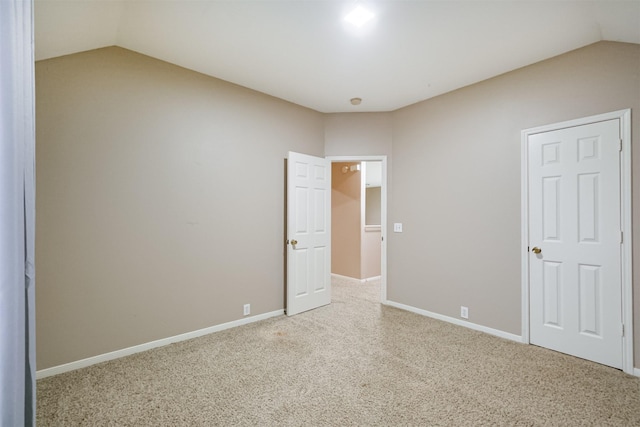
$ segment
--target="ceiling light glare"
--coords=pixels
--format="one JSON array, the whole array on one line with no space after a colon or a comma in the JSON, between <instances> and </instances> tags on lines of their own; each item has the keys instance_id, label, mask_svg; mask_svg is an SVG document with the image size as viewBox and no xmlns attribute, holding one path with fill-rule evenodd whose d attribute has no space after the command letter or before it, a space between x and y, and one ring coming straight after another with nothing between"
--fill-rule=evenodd
<instances>
[{"instance_id":1,"label":"ceiling light glare","mask_svg":"<svg viewBox=\"0 0 640 427\"><path fill-rule=\"evenodd\" d=\"M360 5L359 5L344 17L345 20L355 26L359 28L372 19L374 16L373 12L372 12Z\"/></svg>"}]
</instances>

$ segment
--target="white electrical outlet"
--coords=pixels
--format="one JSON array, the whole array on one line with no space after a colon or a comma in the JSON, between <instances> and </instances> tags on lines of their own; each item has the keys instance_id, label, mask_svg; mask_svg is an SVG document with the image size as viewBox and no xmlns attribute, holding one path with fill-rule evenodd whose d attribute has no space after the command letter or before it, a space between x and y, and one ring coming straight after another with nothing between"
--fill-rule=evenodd
<instances>
[{"instance_id":1,"label":"white electrical outlet","mask_svg":"<svg viewBox=\"0 0 640 427\"><path fill-rule=\"evenodd\" d=\"M460 316L465 319L468 319L469 314L468 313L468 307L462 306L461 307Z\"/></svg>"},{"instance_id":2,"label":"white electrical outlet","mask_svg":"<svg viewBox=\"0 0 640 427\"><path fill-rule=\"evenodd\" d=\"M250 313L250 304L244 304L243 308L243 312L244 316L249 315Z\"/></svg>"},{"instance_id":3,"label":"white electrical outlet","mask_svg":"<svg viewBox=\"0 0 640 427\"><path fill-rule=\"evenodd\" d=\"M402 233L403 231L403 227L402 223L393 223L394 227L393 228L394 232L398 233Z\"/></svg>"}]
</instances>

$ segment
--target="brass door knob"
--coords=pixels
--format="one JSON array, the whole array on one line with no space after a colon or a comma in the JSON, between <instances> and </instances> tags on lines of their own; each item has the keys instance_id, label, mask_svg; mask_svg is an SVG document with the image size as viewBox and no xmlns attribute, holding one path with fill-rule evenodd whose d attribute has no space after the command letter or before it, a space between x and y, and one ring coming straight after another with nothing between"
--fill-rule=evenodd
<instances>
[{"instance_id":1,"label":"brass door knob","mask_svg":"<svg viewBox=\"0 0 640 427\"><path fill-rule=\"evenodd\" d=\"M537 247L533 247L532 250L532 252L536 254L540 254L542 251L541 249Z\"/></svg>"},{"instance_id":2,"label":"brass door knob","mask_svg":"<svg viewBox=\"0 0 640 427\"><path fill-rule=\"evenodd\" d=\"M291 244L294 245L294 246L298 244L298 241L296 240L291 240Z\"/></svg>"}]
</instances>

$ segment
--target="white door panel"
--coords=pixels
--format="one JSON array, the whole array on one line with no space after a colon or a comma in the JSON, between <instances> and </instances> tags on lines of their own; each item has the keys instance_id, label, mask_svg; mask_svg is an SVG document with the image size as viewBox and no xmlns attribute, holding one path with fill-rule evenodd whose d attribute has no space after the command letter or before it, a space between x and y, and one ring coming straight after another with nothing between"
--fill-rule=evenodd
<instances>
[{"instance_id":1,"label":"white door panel","mask_svg":"<svg viewBox=\"0 0 640 427\"><path fill-rule=\"evenodd\" d=\"M291 315L329 304L331 300L330 273L331 260L330 256L331 232L330 228L331 190L331 174L330 162L325 159L292 152L289 152L288 160L287 181L287 302L286 314Z\"/></svg>"},{"instance_id":2,"label":"white door panel","mask_svg":"<svg viewBox=\"0 0 640 427\"><path fill-rule=\"evenodd\" d=\"M620 196L619 119L600 122L532 135L528 136L529 182L529 245L541 249L540 253L529 252L530 286L530 339L532 343L618 368L622 366L621 300L622 296L620 231L621 227Z\"/></svg>"}]
</instances>

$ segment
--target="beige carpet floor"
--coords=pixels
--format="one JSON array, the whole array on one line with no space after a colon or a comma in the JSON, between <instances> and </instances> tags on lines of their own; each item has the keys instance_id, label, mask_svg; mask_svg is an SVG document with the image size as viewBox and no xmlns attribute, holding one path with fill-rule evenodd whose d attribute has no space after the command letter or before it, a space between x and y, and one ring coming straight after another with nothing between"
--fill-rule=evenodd
<instances>
[{"instance_id":1,"label":"beige carpet floor","mask_svg":"<svg viewBox=\"0 0 640 427\"><path fill-rule=\"evenodd\" d=\"M228 330L37 381L37 422L39 426L518 426L640 426L640 379L610 368L537 347L523 345L379 304L379 283L357 284L337 279L331 305L289 318L284 316Z\"/></svg>"}]
</instances>

